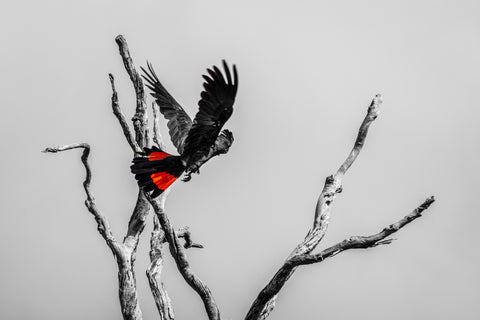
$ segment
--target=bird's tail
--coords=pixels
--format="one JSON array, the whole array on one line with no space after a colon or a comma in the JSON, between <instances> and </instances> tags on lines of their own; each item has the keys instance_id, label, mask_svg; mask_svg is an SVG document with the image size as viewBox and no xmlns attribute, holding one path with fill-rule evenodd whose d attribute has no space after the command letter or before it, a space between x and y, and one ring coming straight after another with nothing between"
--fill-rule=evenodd
<instances>
[{"instance_id":1,"label":"bird's tail","mask_svg":"<svg viewBox=\"0 0 480 320\"><path fill-rule=\"evenodd\" d=\"M141 157L137 157L133 159L133 164L130 171L134 174L139 186L145 191L148 192L153 191L151 195L154 198L158 196L171 186L184 171L185 169L180 156L175 156L162 151L158 147L144 148L144 152Z\"/></svg>"}]
</instances>

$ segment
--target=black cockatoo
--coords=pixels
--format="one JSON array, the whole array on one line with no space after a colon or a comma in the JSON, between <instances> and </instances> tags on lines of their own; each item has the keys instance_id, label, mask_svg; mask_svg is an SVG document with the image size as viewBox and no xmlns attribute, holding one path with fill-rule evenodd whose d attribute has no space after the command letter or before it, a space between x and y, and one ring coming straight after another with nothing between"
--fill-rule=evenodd
<instances>
[{"instance_id":1,"label":"black cockatoo","mask_svg":"<svg viewBox=\"0 0 480 320\"><path fill-rule=\"evenodd\" d=\"M185 181L189 180L192 173L197 173L201 165L214 155L226 152L233 141L233 136L229 130L220 131L233 112L233 106L238 86L238 77L235 65L233 65L233 78L228 66L224 60L223 62L225 77L216 65L211 69L207 69L208 75L202 75L205 80L203 85L204 90L201 94L198 111L193 122L184 110L168 92L160 82L151 65L147 64L149 71L142 68L146 84L164 116L168 120L167 124L171 139L180 155L179 156L171 155L156 147L144 149L144 153L139 157L134 158L131 170L137 180L138 184L146 192L153 191L150 196L157 197L171 185L184 171L186 175Z\"/></svg>"}]
</instances>

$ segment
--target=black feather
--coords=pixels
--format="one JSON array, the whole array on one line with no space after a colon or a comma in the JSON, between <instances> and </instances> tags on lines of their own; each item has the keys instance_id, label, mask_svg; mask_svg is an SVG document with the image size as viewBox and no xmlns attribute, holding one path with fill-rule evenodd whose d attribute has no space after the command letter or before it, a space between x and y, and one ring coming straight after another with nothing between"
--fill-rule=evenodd
<instances>
[{"instance_id":1,"label":"black feather","mask_svg":"<svg viewBox=\"0 0 480 320\"><path fill-rule=\"evenodd\" d=\"M159 107L160 111L167 120L168 120L167 125L169 129L170 138L180 154L183 152L185 139L192 125L192 121L186 112L170 94L160 82L151 64L147 62L148 71L143 68L141 68L144 74L142 76L147 83L146 86L152 91L151 95L154 97L156 102Z\"/></svg>"}]
</instances>

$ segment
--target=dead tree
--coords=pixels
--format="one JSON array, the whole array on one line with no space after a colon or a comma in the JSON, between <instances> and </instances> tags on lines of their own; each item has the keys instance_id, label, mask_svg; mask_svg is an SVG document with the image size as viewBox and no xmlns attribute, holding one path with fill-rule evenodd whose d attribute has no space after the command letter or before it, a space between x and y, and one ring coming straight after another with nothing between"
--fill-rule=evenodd
<instances>
[{"instance_id":1,"label":"dead tree","mask_svg":"<svg viewBox=\"0 0 480 320\"><path fill-rule=\"evenodd\" d=\"M114 255L118 265L119 296L122 314L125 320L138 320L142 319L137 292L135 270L135 258L140 236L145 226L151 207L154 211L153 220L154 227L150 241L150 257L151 263L146 273L161 320L174 320L174 314L171 302L161 278L164 250L164 244L168 245L170 255L174 258L178 270L186 282L199 296L202 300L209 320L221 320L220 313L211 291L201 279L193 272L186 254L187 249L202 246L193 242L188 228L174 229L165 211L165 202L168 194L168 190L154 200L139 188L137 201L129 222L125 237L120 241L115 238L110 229L106 218L97 207L90 188L92 174L88 161L90 147L88 143L76 143L69 145L46 148L44 152L54 153L78 148L83 149L81 159L86 171L86 177L83 183L86 195L85 205L97 222L97 229ZM352 150L335 174L328 176L318 199L313 219L313 224L303 240L299 243L265 287L260 291L246 315L245 320L266 319L275 306L276 299L283 286L295 271L302 265L318 263L349 249L363 249L391 243L389 236L416 219L435 201L431 196L410 213L398 221L386 227L379 233L367 236L352 236L322 251L315 253L314 251L324 236L328 227L331 207L336 196L342 192L342 179L361 151L367 135L369 127L378 116L382 98L378 94L373 100L361 125ZM132 119L134 131L131 130L120 108L113 75L109 75L112 91L111 106L125 137L135 155L153 144L163 148L163 144L159 129L160 116L156 106L152 104L153 112L153 133L150 132L147 119L147 106L143 82L134 66L124 37L120 35L116 39L123 62L134 88L136 96L136 111ZM224 145L222 150L210 154L210 158L228 151L229 145Z\"/></svg>"}]
</instances>

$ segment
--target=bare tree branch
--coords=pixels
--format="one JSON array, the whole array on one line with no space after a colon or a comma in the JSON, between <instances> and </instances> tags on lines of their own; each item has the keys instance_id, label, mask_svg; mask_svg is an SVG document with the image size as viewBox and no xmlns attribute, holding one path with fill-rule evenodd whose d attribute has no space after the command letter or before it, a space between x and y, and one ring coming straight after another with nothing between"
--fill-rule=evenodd
<instances>
[{"instance_id":1,"label":"bare tree branch","mask_svg":"<svg viewBox=\"0 0 480 320\"><path fill-rule=\"evenodd\" d=\"M323 229L327 227L321 224L328 224L328 219L330 211L330 207L336 195L342 191L342 178L358 156L363 147L368 131L370 125L377 117L379 113L379 109L382 102L380 94L377 94L371 103L368 109L367 114L361 125L354 145L350 153L334 175L327 178L324 188L318 199L315 214L313 227Z\"/></svg>"},{"instance_id":2,"label":"bare tree branch","mask_svg":"<svg viewBox=\"0 0 480 320\"><path fill-rule=\"evenodd\" d=\"M370 248L391 243L392 239L385 239L416 219L422 216L422 212L430 207L430 206L435 200L433 196L428 198L419 206L409 214L397 222L392 224L385 228L380 232L376 234L368 236L354 236L344 240L316 254L305 254L294 257L289 261L292 264L297 266L302 265L316 263L320 262L341 252L350 249L360 249Z\"/></svg>"},{"instance_id":3,"label":"bare tree branch","mask_svg":"<svg viewBox=\"0 0 480 320\"><path fill-rule=\"evenodd\" d=\"M156 303L160 318L167 320L174 319L174 315L170 300L161 280L161 272L163 268L162 246L165 236L160 234L164 232L158 229L158 223L156 223L154 231L151 236L151 264L146 272L149 282L152 294ZM135 90L136 98L136 112L132 119L135 130L136 141L141 148L149 146L147 114L143 82L141 78L133 65L126 40L123 36L119 35L116 39L120 54L123 60L126 70L129 75ZM150 207L143 191L139 189L139 194L137 200L137 204L130 220L127 235L124 242L134 248L132 263L134 262L136 247L138 244L139 236L144 228ZM153 127L154 133L153 140L160 148L164 147L159 128L159 114L153 105L154 122Z\"/></svg>"},{"instance_id":4,"label":"bare tree branch","mask_svg":"<svg viewBox=\"0 0 480 320\"><path fill-rule=\"evenodd\" d=\"M125 137L130 146L135 153L138 153L142 151L134 137L122 112L119 105L117 92L115 88L114 77L112 74L109 74L109 78L111 83L112 91L112 106L113 112L119 121L121 127L123 131Z\"/></svg>"},{"instance_id":5,"label":"bare tree branch","mask_svg":"<svg viewBox=\"0 0 480 320\"><path fill-rule=\"evenodd\" d=\"M119 297L122 313L124 320L142 320L142 314L139 303L136 285L136 281L134 269L133 256L132 251L124 246L121 254L117 256L119 289Z\"/></svg>"},{"instance_id":6,"label":"bare tree branch","mask_svg":"<svg viewBox=\"0 0 480 320\"><path fill-rule=\"evenodd\" d=\"M154 299L161 318L163 320L174 320L174 314L172 304L161 278L161 274L163 267L163 245L167 240L164 232L161 228L157 215L154 215L154 228L152 232L150 243L150 257L151 263L146 272ZM184 238L185 242L184 246L186 249L195 247L199 248L203 248L203 246L192 242L190 232L186 226L176 232L178 238Z\"/></svg>"},{"instance_id":7,"label":"bare tree branch","mask_svg":"<svg viewBox=\"0 0 480 320\"><path fill-rule=\"evenodd\" d=\"M161 135L160 130L160 123L159 125L160 119L160 113L158 105L154 102L152 102L152 108L154 121L153 119L153 140L156 145L162 150L166 150L166 148Z\"/></svg>"},{"instance_id":8,"label":"bare tree branch","mask_svg":"<svg viewBox=\"0 0 480 320\"><path fill-rule=\"evenodd\" d=\"M126 137L135 153L141 152L143 147L149 147L148 125L143 81L134 67L132 59L125 39L121 34L115 39L126 70L133 85L136 97L136 103L135 114L132 119L135 132L135 140L133 140L130 130L124 130L128 127L125 122L119 107L118 108L118 99L116 94L112 76L110 76L112 84L112 89L114 93L112 97L112 106L114 106L114 112L118 119ZM132 272L133 282L132 292L135 292L135 297L130 297L131 300L136 298L136 285L134 269L134 265L136 258L136 252L140 236L144 229L148 215L150 210L150 206L143 191L139 189L136 205L129 221L127 232L123 243L129 250L128 262L130 263L130 268ZM116 109L114 101L117 105Z\"/></svg>"},{"instance_id":9,"label":"bare tree branch","mask_svg":"<svg viewBox=\"0 0 480 320\"><path fill-rule=\"evenodd\" d=\"M113 111L118 120L123 130L125 137L135 153L142 152L141 148L148 146L148 125L145 106L145 98L142 81L133 65L133 62L129 52L128 46L124 37L120 34L116 39L123 62L127 72L132 82L136 96L136 110L135 115L132 120L135 128L135 140L119 106L118 99L118 95L115 88L113 75L109 74L113 93L112 96L112 105ZM135 254L140 235L145 227L147 217L149 213L150 207L147 200L144 195L142 190L139 190L136 205L130 219L128 227L127 234L124 239L124 244L132 250L132 264L135 260Z\"/></svg>"},{"instance_id":10,"label":"bare tree branch","mask_svg":"<svg viewBox=\"0 0 480 320\"><path fill-rule=\"evenodd\" d=\"M170 189L167 189L160 197L153 199L148 195L146 195L148 200L152 206L159 220L162 229L169 244L170 253L175 260L177 268L185 280L197 293L203 301L209 320L220 320L220 314L216 303L210 290L193 272L187 259L185 248L181 245L180 241L169 220L165 212L165 201Z\"/></svg>"},{"instance_id":11,"label":"bare tree branch","mask_svg":"<svg viewBox=\"0 0 480 320\"><path fill-rule=\"evenodd\" d=\"M88 162L88 158L90 151L90 147L88 143L76 143L67 145L54 147L48 147L42 152L47 153L55 153L69 150L79 148L83 149L81 160L85 168L86 172L86 176L83 184L87 197L85 205L89 211L94 217L97 223L97 228L99 232L102 236L115 256L117 254L119 249L119 245L116 240L110 229L109 224L105 216L101 214L96 206L94 197L91 192L90 187L92 175L90 167Z\"/></svg>"},{"instance_id":12,"label":"bare tree branch","mask_svg":"<svg viewBox=\"0 0 480 320\"><path fill-rule=\"evenodd\" d=\"M142 316L138 301L134 269L135 254L138 243L139 237L145 226L145 220L149 210L149 205L142 192L139 192L137 203L129 223L127 233L122 244L117 243L111 232L105 217L99 213L90 190L91 172L87 161L90 149L88 144L84 143L82 144L74 144L61 147L51 148L47 148L44 152L56 152L63 151L75 148L84 148L82 159L86 169L87 175L84 185L85 190L87 194L86 206L96 219L99 231L106 241L116 258L119 270L118 274L119 284L119 294L123 317L128 320L141 320ZM143 88L143 84L133 68L131 59L124 38L120 36L116 40L119 45L120 51L126 68L133 82L137 98L136 119L135 123L136 141L133 136L119 106L117 93L115 87L113 75L109 75L112 88L112 109L120 124L127 140L132 149L136 153L141 152L141 147L147 146L148 140L147 127Z\"/></svg>"},{"instance_id":13,"label":"bare tree branch","mask_svg":"<svg viewBox=\"0 0 480 320\"><path fill-rule=\"evenodd\" d=\"M317 202L314 218L313 227L309 231L305 238L293 251L289 256L286 261L266 286L262 289L250 308L245 319L249 320L266 319L274 307L274 302L280 290L296 270L296 265L290 263L291 259L301 255L307 254L313 251L322 239L327 230L330 213L330 208L336 195L342 191L342 179L347 170L354 162L362 148L370 125L378 116L381 99L381 95L376 95L369 107L366 115L360 127L353 149L337 171L335 175L327 177L325 184Z\"/></svg>"},{"instance_id":14,"label":"bare tree branch","mask_svg":"<svg viewBox=\"0 0 480 320\"><path fill-rule=\"evenodd\" d=\"M161 279L161 274L163 267L163 243L166 241L165 234L161 228L160 224L156 215L153 216L154 224L154 228L151 236L150 245L150 257L151 263L146 272L152 293L160 315L160 320L174 320L174 314L172 304L167 292Z\"/></svg>"},{"instance_id":15,"label":"bare tree branch","mask_svg":"<svg viewBox=\"0 0 480 320\"><path fill-rule=\"evenodd\" d=\"M134 125L136 140L140 148L147 147L149 144L147 116L143 81L134 67L125 38L120 35L116 39L123 62L133 84L136 95L136 112L132 120ZM147 276L161 317L167 319L173 319L174 316L172 307L160 277L162 267L161 246L153 252L151 267L147 270ZM136 206L133 214L130 220L129 227L124 243L133 248L132 255L132 270L138 238L144 227L146 218L149 210L149 206L144 193L140 190ZM172 232L161 237L166 239L172 248L172 242L175 246L179 245L178 236L185 238L185 248L196 247L201 247L201 245L196 244L191 241L190 233L187 229L181 230L179 236L174 233L168 221L168 219L165 214L162 224L162 229L165 224ZM176 249L177 255L173 257L178 261L182 261L183 273L184 277L190 285L196 285L203 294L209 289L203 287L203 283L190 273L190 269L184 253L180 254ZM159 128L159 113L153 105L154 123L153 125L154 131L153 141L161 148L165 149ZM158 242L158 234L153 232L151 242L154 244ZM213 315L218 309L211 307L211 302L206 304ZM164 201L168 192L165 192L163 197ZM213 301L212 297L209 301ZM166 232L164 227L163 232Z\"/></svg>"},{"instance_id":16,"label":"bare tree branch","mask_svg":"<svg viewBox=\"0 0 480 320\"><path fill-rule=\"evenodd\" d=\"M342 183L343 177L358 156L363 147L368 131L369 126L377 117L379 113L379 109L382 102L381 97L378 93L370 104L366 115L361 125L355 142L351 152L334 175L327 177L322 191L318 199L315 211L313 227L308 233L306 237L296 248L289 257L311 252L318 244L322 239L326 232L328 227L331 206L337 194L342 192Z\"/></svg>"},{"instance_id":17,"label":"bare tree branch","mask_svg":"<svg viewBox=\"0 0 480 320\"><path fill-rule=\"evenodd\" d=\"M124 239L123 243L132 250L133 254L136 252L136 248L138 244L140 235L144 229L146 224L146 220L149 214L150 206L142 190L139 190L137 201L129 222L128 227L127 234Z\"/></svg>"},{"instance_id":18,"label":"bare tree branch","mask_svg":"<svg viewBox=\"0 0 480 320\"><path fill-rule=\"evenodd\" d=\"M142 315L137 296L134 272L133 273L132 250L116 241L110 229L107 219L97 209L94 198L90 190L90 187L92 175L88 161L88 157L90 152L90 146L86 143L79 143L62 146L46 148L43 152L55 153L78 148L84 148L81 158L86 170L86 177L83 184L87 197L85 204L87 208L93 215L97 223L97 229L104 239L114 255L117 261L118 266L119 294L122 313L125 320L142 320Z\"/></svg>"},{"instance_id":19,"label":"bare tree branch","mask_svg":"<svg viewBox=\"0 0 480 320\"><path fill-rule=\"evenodd\" d=\"M195 244L191 238L191 232L190 232L188 227L186 227L179 229L176 233L177 237L179 238L183 238L185 241L184 248L188 249L189 248L204 248L204 246L200 244L196 243Z\"/></svg>"},{"instance_id":20,"label":"bare tree branch","mask_svg":"<svg viewBox=\"0 0 480 320\"><path fill-rule=\"evenodd\" d=\"M148 146L149 142L148 134L147 117L144 88L142 79L134 67L132 59L125 39L121 34L115 38L125 67L129 75L134 87L136 96L136 113L132 119L136 134L136 140L139 146L143 148Z\"/></svg>"}]
</instances>

